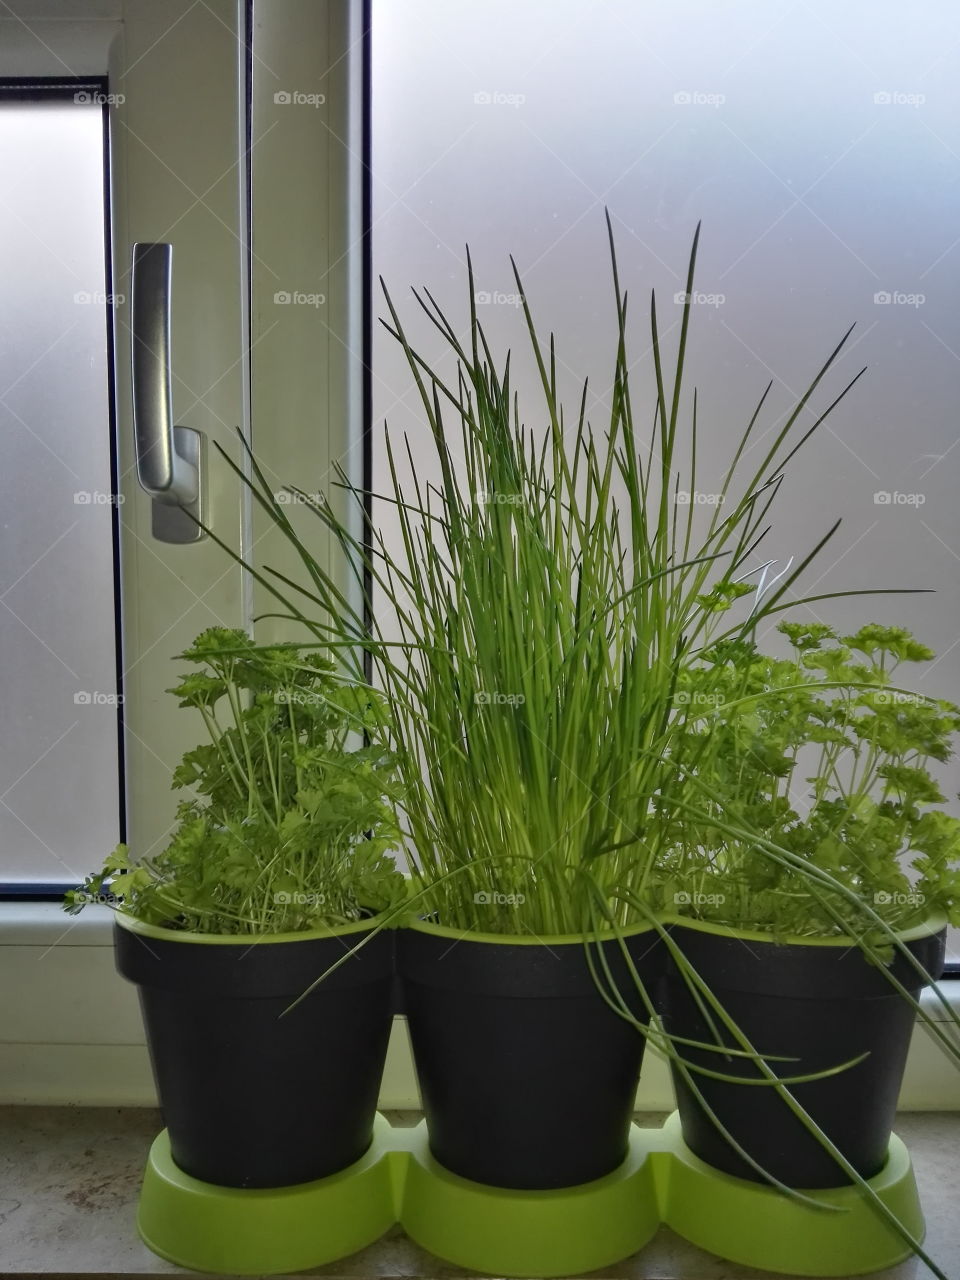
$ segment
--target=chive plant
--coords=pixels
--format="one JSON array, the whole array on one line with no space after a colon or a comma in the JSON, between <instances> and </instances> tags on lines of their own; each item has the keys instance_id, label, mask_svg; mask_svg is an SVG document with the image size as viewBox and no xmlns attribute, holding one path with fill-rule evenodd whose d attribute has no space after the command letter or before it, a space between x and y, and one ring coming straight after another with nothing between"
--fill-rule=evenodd
<instances>
[{"instance_id":1,"label":"chive plant","mask_svg":"<svg viewBox=\"0 0 960 1280\"><path fill-rule=\"evenodd\" d=\"M356 606L291 524L252 457L252 483L257 499L293 543L306 570L306 586L265 569L257 575L323 642L339 643L358 680L368 654L384 697L402 787L410 869L426 909L444 926L497 934L571 935L596 922L596 886L608 926L641 923L660 871L665 810L681 785L669 748L678 675L704 648L784 609L783 598L835 527L735 624L726 610L752 590L755 552L790 459L855 383L859 373L816 415L809 403L843 348L845 335L749 468L747 462L766 402L769 384L738 440L709 522L699 529L694 503L679 505L677 493L696 490L697 400L686 417L684 371L699 228L691 252L678 347L668 370L654 296L650 304L654 412L653 431L642 440L635 419L626 334L628 305L610 232L616 323L612 392L601 430L587 422L588 385L570 416L559 399L555 339L542 340L514 263L546 429L526 427L513 389L510 354L498 367L476 311L473 273L468 256L469 336L465 342L428 291L413 294L456 358L456 374L447 381L415 350L386 287L387 327L402 347L427 419L439 484L421 481L407 441L384 435L390 485L382 499L395 510L400 537L389 538L367 513L366 494L346 483L363 514L364 537L357 537L329 501L294 490L344 549L364 598ZM390 637L376 619L385 603L390 615ZM399 478L405 453L413 480Z\"/></svg>"}]
</instances>

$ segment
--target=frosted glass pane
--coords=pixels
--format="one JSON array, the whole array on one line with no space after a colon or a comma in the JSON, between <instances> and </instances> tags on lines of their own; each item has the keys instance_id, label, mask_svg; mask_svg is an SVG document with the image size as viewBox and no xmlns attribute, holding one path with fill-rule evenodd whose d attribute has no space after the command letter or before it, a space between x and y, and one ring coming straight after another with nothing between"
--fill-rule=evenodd
<instances>
[{"instance_id":1,"label":"frosted glass pane","mask_svg":"<svg viewBox=\"0 0 960 1280\"><path fill-rule=\"evenodd\" d=\"M104 286L103 125L101 107L60 103L0 104L0 281L0 405L2 536L0 543L0 694L3 729L0 739L0 881L76 881L117 841L119 804L106 317Z\"/></svg>"},{"instance_id":2,"label":"frosted glass pane","mask_svg":"<svg viewBox=\"0 0 960 1280\"><path fill-rule=\"evenodd\" d=\"M886 586L935 588L936 595L845 601L828 608L843 627L874 618L909 625L941 656L922 676L923 691L960 698L958 465L960 362L960 196L960 9L945 0L869 3L674 0L638 5L635 0L449 3L438 0L373 0L373 270L385 277L428 356L443 349L405 292L425 282L463 331L466 324L464 243L470 243L483 319L497 346L523 347L522 323L507 254L515 254L538 323L556 332L570 391L590 375L589 408L598 422L610 389L614 328L602 209L610 207L632 307L637 386L651 387L645 324L650 287L656 285L661 319L678 321L683 271L696 222L704 219L689 363L700 392L702 490L708 494L765 383L773 379L766 429L770 431L853 320L858 326L825 391L835 393L864 364L869 371L789 474L763 557L801 557L841 515L840 530L806 580L807 592ZM422 440L424 427L402 354L378 326L374 346L374 420ZM384 456L377 435L374 490L384 483ZM535 388L520 377L520 404Z\"/></svg>"}]
</instances>

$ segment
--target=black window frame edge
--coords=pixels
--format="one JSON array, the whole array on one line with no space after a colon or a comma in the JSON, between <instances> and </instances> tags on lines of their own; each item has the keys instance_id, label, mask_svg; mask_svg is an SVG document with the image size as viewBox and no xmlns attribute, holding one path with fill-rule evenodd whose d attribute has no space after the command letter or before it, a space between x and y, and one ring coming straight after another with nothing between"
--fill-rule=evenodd
<instances>
[{"instance_id":1,"label":"black window frame edge","mask_svg":"<svg viewBox=\"0 0 960 1280\"><path fill-rule=\"evenodd\" d=\"M107 298L113 297L112 225L109 85L108 76L56 77L7 77L0 78L0 105L9 102L67 102L79 93L89 93L94 101L80 104L86 107L100 106L103 124L104 289ZM116 720L119 782L118 823L120 841L126 841L127 831L126 770L123 709L124 667L120 570L120 504L114 501L111 505L111 555L113 571L113 594L116 676L118 700ZM115 318L111 303L104 302L108 390L108 425L110 444L109 457L111 492L117 496L119 482L116 389ZM60 901L67 890L76 887L76 881L0 881L0 901Z\"/></svg>"}]
</instances>

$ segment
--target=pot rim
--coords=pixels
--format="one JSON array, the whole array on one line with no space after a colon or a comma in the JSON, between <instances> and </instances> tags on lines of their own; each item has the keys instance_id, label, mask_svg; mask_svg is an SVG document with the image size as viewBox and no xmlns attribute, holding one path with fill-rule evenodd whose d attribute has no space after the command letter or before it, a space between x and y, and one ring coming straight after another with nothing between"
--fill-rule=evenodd
<instances>
[{"instance_id":1,"label":"pot rim","mask_svg":"<svg viewBox=\"0 0 960 1280\"><path fill-rule=\"evenodd\" d=\"M424 920L408 919L402 926L416 932L440 938L448 938L455 942L471 942L509 946L542 947L552 947L576 945L581 946L586 942L612 942L620 938L630 938L646 932L653 932L657 926L655 922L645 922L601 933L555 934L540 935L531 933L523 935L485 933L434 924Z\"/></svg>"},{"instance_id":2,"label":"pot rim","mask_svg":"<svg viewBox=\"0 0 960 1280\"><path fill-rule=\"evenodd\" d=\"M141 936L176 943L219 946L231 945L252 947L257 945L314 941L347 936L384 927L394 927L386 923L388 918L394 912L383 912L368 919L340 926L332 926L316 929L282 933L246 934L229 934L203 933L174 929L147 923L124 911L118 909L113 913L116 924L131 933Z\"/></svg>"},{"instance_id":3,"label":"pot rim","mask_svg":"<svg viewBox=\"0 0 960 1280\"><path fill-rule=\"evenodd\" d=\"M670 915L659 918L664 927L681 926L692 930L717 936L778 945L837 948L847 949L861 945L859 940L849 935L825 937L790 935L777 935L768 931L754 930L681 916ZM943 914L933 913L922 923L905 930L893 931L895 937L898 941L906 943L937 934L947 927L948 921Z\"/></svg>"}]
</instances>

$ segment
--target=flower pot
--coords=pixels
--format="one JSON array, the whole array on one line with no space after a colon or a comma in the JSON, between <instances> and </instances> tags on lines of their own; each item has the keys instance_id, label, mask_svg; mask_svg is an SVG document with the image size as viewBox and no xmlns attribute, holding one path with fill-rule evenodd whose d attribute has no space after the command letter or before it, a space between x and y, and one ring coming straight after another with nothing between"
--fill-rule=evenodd
<instances>
[{"instance_id":1,"label":"flower pot","mask_svg":"<svg viewBox=\"0 0 960 1280\"><path fill-rule=\"evenodd\" d=\"M510 1189L553 1189L590 1182L615 1170L626 1159L631 1116L644 1046L644 1035L607 1005L594 983L581 937L544 938L475 934L419 923L398 933L398 964L404 987L412 1049L420 1085L432 1156L447 1170L476 1182ZM652 993L661 966L661 944L655 931L647 927L624 934L632 960ZM600 944L632 1010L645 1020L642 1004L616 940Z\"/></svg>"},{"instance_id":2,"label":"flower pot","mask_svg":"<svg viewBox=\"0 0 960 1280\"><path fill-rule=\"evenodd\" d=\"M883 1170L915 1018L914 1010L850 939L792 939L780 944L769 935L686 921L671 926L671 937L757 1051L792 1059L769 1065L779 1076L795 1076L832 1067L866 1053L865 1060L829 1078L790 1086L792 1094L863 1177L869 1179ZM693 1072L691 1076L722 1123L763 1169L795 1188L839 1187L851 1181L769 1085L722 1082ZM684 1140L693 1153L716 1168L742 1178L761 1181L761 1175L731 1147L674 1066L673 1073ZM672 958L668 960L658 1008L667 1032L713 1043L717 1042ZM939 920L899 935L914 956L935 979L941 974L946 933ZM678 1045L687 1061L753 1081L761 1075L753 1063ZM890 971L915 998L924 984L899 952ZM735 1045L729 1033L720 1029L722 1042Z\"/></svg>"},{"instance_id":3,"label":"flower pot","mask_svg":"<svg viewBox=\"0 0 960 1280\"><path fill-rule=\"evenodd\" d=\"M290 1010L293 1001L371 930L368 923L315 932L256 937L191 934L150 926L118 913L115 935L116 962L121 975L137 984L156 1084L174 1161L186 1173L205 1182L231 1187L279 1187L323 1178L356 1162L369 1147L392 1017L391 997L394 974L394 932L385 928Z\"/></svg>"}]
</instances>

